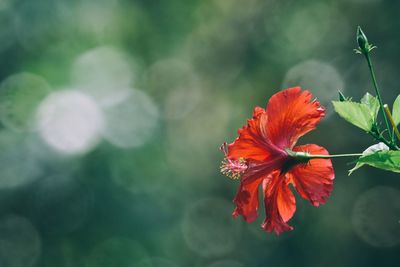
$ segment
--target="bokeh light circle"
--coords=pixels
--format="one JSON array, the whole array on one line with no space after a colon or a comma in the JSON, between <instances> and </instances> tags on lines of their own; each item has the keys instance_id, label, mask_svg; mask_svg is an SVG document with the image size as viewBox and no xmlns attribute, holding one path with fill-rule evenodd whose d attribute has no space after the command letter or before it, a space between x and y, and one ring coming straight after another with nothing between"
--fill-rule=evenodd
<instances>
[{"instance_id":1,"label":"bokeh light circle","mask_svg":"<svg viewBox=\"0 0 400 267\"><path fill-rule=\"evenodd\" d=\"M268 57L272 57L280 62L287 61L293 62L293 58L307 58L316 53L326 51L334 48L339 45L342 46L343 42L348 42L351 31L346 16L344 16L342 10L330 4L320 1L315 3L304 3L296 7L292 3L284 2L277 4L273 7L268 9L269 14L265 17L265 23L264 23L266 34L269 38L267 46L271 43L274 47L272 48L273 54L270 49L264 50L267 52L260 51Z\"/></svg>"},{"instance_id":2,"label":"bokeh light circle","mask_svg":"<svg viewBox=\"0 0 400 267\"><path fill-rule=\"evenodd\" d=\"M221 261L217 261L207 266L208 267L246 267L241 263L236 261L230 260L219 260Z\"/></svg>"},{"instance_id":3,"label":"bokeh light circle","mask_svg":"<svg viewBox=\"0 0 400 267\"><path fill-rule=\"evenodd\" d=\"M72 18L72 13L68 8L67 9L62 1L49 1L26 1L19 3L19 7L15 9L14 15L13 28L19 44L26 50L33 51L36 49L42 49L50 42L55 42L63 38L65 39L65 35L71 30L68 29L68 21Z\"/></svg>"},{"instance_id":4,"label":"bokeh light circle","mask_svg":"<svg viewBox=\"0 0 400 267\"><path fill-rule=\"evenodd\" d=\"M9 267L27 267L36 266L36 263L41 253L41 239L38 232L32 223L28 220L26 218L14 215L9 215L0 219L0 266Z\"/></svg>"},{"instance_id":5,"label":"bokeh light circle","mask_svg":"<svg viewBox=\"0 0 400 267\"><path fill-rule=\"evenodd\" d=\"M11 8L11 4L9 0L2 0L4 1L0 1L0 10L1 14L0 19L0 52L2 52L8 49L13 45L15 44L16 40L14 31L13 27L14 13L13 13Z\"/></svg>"},{"instance_id":6,"label":"bokeh light circle","mask_svg":"<svg viewBox=\"0 0 400 267\"><path fill-rule=\"evenodd\" d=\"M92 38L102 43L107 42L107 40L115 40L116 36L114 35L120 31L121 31L120 26L119 16L121 13L120 7L121 1L117 0L80 0L75 13L75 19L78 20L79 30L83 34Z\"/></svg>"},{"instance_id":7,"label":"bokeh light circle","mask_svg":"<svg viewBox=\"0 0 400 267\"><path fill-rule=\"evenodd\" d=\"M62 235L69 234L77 230L84 225L90 216L90 212L93 206L93 196L90 190L68 175L53 175L40 180L33 193L31 199L31 211L37 222L38 227L47 235Z\"/></svg>"},{"instance_id":8,"label":"bokeh light circle","mask_svg":"<svg viewBox=\"0 0 400 267\"><path fill-rule=\"evenodd\" d=\"M172 261L164 258L151 258L139 262L135 264L135 267L178 267L178 265Z\"/></svg>"},{"instance_id":9,"label":"bokeh light circle","mask_svg":"<svg viewBox=\"0 0 400 267\"><path fill-rule=\"evenodd\" d=\"M158 108L150 97L140 90L126 89L120 97L120 101L111 106L106 107L103 109L105 113L106 125L103 134L104 138L112 144L121 148L132 148L142 146L151 139L157 126L159 118L159 113Z\"/></svg>"},{"instance_id":10,"label":"bokeh light circle","mask_svg":"<svg viewBox=\"0 0 400 267\"><path fill-rule=\"evenodd\" d=\"M327 108L327 114L332 114L333 112L331 101L337 99L339 90L343 92L345 86L343 78L333 66L327 63L315 60L307 60L292 67L287 73L282 84L282 88L286 88L296 86L300 86L304 89L308 89L312 92L313 96L317 98L321 105Z\"/></svg>"},{"instance_id":11,"label":"bokeh light circle","mask_svg":"<svg viewBox=\"0 0 400 267\"><path fill-rule=\"evenodd\" d=\"M87 94L92 96L100 105L108 105L113 102L115 96L118 97L121 91L133 84L134 72L126 54L122 51L110 46L101 46L85 52L78 57L73 64L71 74L73 83L81 90Z\"/></svg>"},{"instance_id":12,"label":"bokeh light circle","mask_svg":"<svg viewBox=\"0 0 400 267\"><path fill-rule=\"evenodd\" d=\"M182 228L184 239L188 247L196 253L204 257L215 257L222 256L234 250L240 236L241 230L241 226L240 221L233 219L231 215L232 209L232 205L224 199L216 198L207 198L198 201L189 206L185 212L182 224Z\"/></svg>"},{"instance_id":13,"label":"bokeh light circle","mask_svg":"<svg viewBox=\"0 0 400 267\"><path fill-rule=\"evenodd\" d=\"M135 266L135 263L148 259L148 254L141 244L134 240L129 239L127 238L113 237L98 244L93 248L86 261L86 267L109 267L113 266L124 267L130 267Z\"/></svg>"},{"instance_id":14,"label":"bokeh light circle","mask_svg":"<svg viewBox=\"0 0 400 267\"><path fill-rule=\"evenodd\" d=\"M0 3L0 11L4 11L8 10L7 11L11 8L13 3L16 0L2 0Z\"/></svg>"},{"instance_id":15,"label":"bokeh light circle","mask_svg":"<svg viewBox=\"0 0 400 267\"><path fill-rule=\"evenodd\" d=\"M118 186L135 194L162 192L166 193L166 184L169 182L167 178L171 172L170 167L167 163L163 149L156 145L152 144L151 148L147 147L142 149L128 150L124 153L119 153L111 157L108 163L108 168L109 168L112 181ZM149 158L151 158L152 162L149 162ZM157 167L155 167L154 162L156 162Z\"/></svg>"},{"instance_id":16,"label":"bokeh light circle","mask_svg":"<svg viewBox=\"0 0 400 267\"><path fill-rule=\"evenodd\" d=\"M161 107L163 111L161 115L168 119L181 119L187 116L199 103L202 97L202 93L199 78L190 65L185 61L175 58L168 58L170 59L161 60L152 65L146 72L147 86L147 90L149 93Z\"/></svg>"},{"instance_id":17,"label":"bokeh light circle","mask_svg":"<svg viewBox=\"0 0 400 267\"><path fill-rule=\"evenodd\" d=\"M50 87L46 81L42 77L29 73L18 73L8 77L0 84L0 120L6 127L12 130L20 131L33 130L34 124L34 117L33 115L36 108L50 91Z\"/></svg>"},{"instance_id":18,"label":"bokeh light circle","mask_svg":"<svg viewBox=\"0 0 400 267\"><path fill-rule=\"evenodd\" d=\"M9 131L1 131L0 134L0 189L10 189L25 185L30 183L39 177L44 172L39 159L36 158L35 153L28 149L28 142L22 135Z\"/></svg>"},{"instance_id":19,"label":"bokeh light circle","mask_svg":"<svg viewBox=\"0 0 400 267\"><path fill-rule=\"evenodd\" d=\"M198 186L201 184L213 184L215 169L209 167L218 164L214 157L210 157L210 151L215 151L218 155L218 151L214 148L220 146L226 139L226 130L233 117L243 115L238 112L239 108L234 108L232 104L228 102L226 98L210 93L213 97L209 99L204 99L188 117L178 121L170 121L167 125L167 139L166 150L168 163L174 170L178 172L177 178L182 180L183 183L193 182ZM203 179L207 177L212 180Z\"/></svg>"},{"instance_id":20,"label":"bokeh light circle","mask_svg":"<svg viewBox=\"0 0 400 267\"><path fill-rule=\"evenodd\" d=\"M382 2L382 0L345 0L345 2L352 2L356 4L372 4Z\"/></svg>"},{"instance_id":21,"label":"bokeh light circle","mask_svg":"<svg viewBox=\"0 0 400 267\"><path fill-rule=\"evenodd\" d=\"M377 186L363 193L357 200L353 208L352 219L353 226L355 231L361 240L374 247L392 247L400 243L400 190L385 186Z\"/></svg>"},{"instance_id":22,"label":"bokeh light circle","mask_svg":"<svg viewBox=\"0 0 400 267\"><path fill-rule=\"evenodd\" d=\"M38 130L40 135L46 143L48 145L57 151L64 154L82 154L93 148L100 140L102 130L104 126L103 115L96 103L92 98L76 90L63 90L54 92L44 99L37 110L36 117Z\"/></svg>"}]
</instances>

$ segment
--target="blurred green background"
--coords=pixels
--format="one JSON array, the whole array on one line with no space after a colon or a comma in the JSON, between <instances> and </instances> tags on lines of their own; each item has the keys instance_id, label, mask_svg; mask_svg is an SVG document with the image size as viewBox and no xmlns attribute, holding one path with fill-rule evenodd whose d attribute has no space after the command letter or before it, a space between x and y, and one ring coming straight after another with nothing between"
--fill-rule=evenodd
<instances>
[{"instance_id":1,"label":"blurred green background","mask_svg":"<svg viewBox=\"0 0 400 267\"><path fill-rule=\"evenodd\" d=\"M239 184L219 174L219 165L224 155L217 149L223 141L231 142L256 105L264 106L271 95L283 88L299 85L310 90L328 110L328 115L314 132L301 139L299 143L314 143L324 146L332 153L360 152L373 143L373 139L334 115L330 101L337 98L337 89L358 100L366 91L373 92L363 57L354 54L356 25L361 25L372 43L378 46L372 55L385 102L390 104L399 92L400 22L398 15L400 3L388 0L283 1L275 0L186 0L0 0L0 267L7 267L132 267L180 267L307 266L318 267L341 266L398 266L400 258L400 175L365 167L348 178L348 159L334 160L336 176L335 188L326 205L316 208L297 196L297 211L291 223L296 229L278 237L264 232L260 226L265 214L261 207L258 222L250 224L231 217L232 201Z\"/></svg>"}]
</instances>

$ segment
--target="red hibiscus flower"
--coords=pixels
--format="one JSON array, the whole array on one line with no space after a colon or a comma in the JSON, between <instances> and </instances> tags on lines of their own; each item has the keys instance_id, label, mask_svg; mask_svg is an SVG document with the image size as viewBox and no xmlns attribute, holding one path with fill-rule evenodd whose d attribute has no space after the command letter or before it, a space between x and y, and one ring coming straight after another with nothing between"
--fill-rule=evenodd
<instances>
[{"instance_id":1,"label":"red hibiscus flower","mask_svg":"<svg viewBox=\"0 0 400 267\"><path fill-rule=\"evenodd\" d=\"M333 188L334 173L330 159L297 157L298 152L322 155L328 155L327 150L314 144L295 146L298 139L309 131L313 130L325 115L325 111L316 100L312 100L312 94L306 90L302 92L300 87L286 89L277 93L271 97L266 109L255 107L253 114L253 118L248 120L247 125L238 130L239 137L232 143L227 146L226 142L222 147L226 157L221 167L222 172L234 178L240 178L240 186L234 201L236 205L233 216L241 215L246 222L253 222L257 217L257 212L259 204L258 192L261 186L263 194L266 217L261 227L269 232L275 231L278 236L281 232L292 230L294 228L286 223L292 218L296 209L295 198L289 186L291 184L302 198L308 200L315 206L325 203Z\"/></svg>"}]
</instances>

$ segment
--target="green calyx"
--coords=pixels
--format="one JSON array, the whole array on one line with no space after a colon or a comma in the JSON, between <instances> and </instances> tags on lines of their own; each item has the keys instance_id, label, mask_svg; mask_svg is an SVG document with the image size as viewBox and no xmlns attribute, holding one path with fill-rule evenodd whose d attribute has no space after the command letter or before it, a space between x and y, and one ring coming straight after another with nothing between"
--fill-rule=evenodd
<instances>
[{"instance_id":1,"label":"green calyx","mask_svg":"<svg viewBox=\"0 0 400 267\"><path fill-rule=\"evenodd\" d=\"M289 159L284 163L281 169L281 174L283 174L287 172L295 166L300 164L304 164L308 163L309 160L312 159L312 155L306 152L295 152L289 149L285 149L286 153L289 155Z\"/></svg>"},{"instance_id":2,"label":"green calyx","mask_svg":"<svg viewBox=\"0 0 400 267\"><path fill-rule=\"evenodd\" d=\"M369 44L368 40L365 34L362 30L360 26L358 26L357 31L356 37L359 48L355 49L355 52L361 54L368 55L370 51L377 47L370 44Z\"/></svg>"}]
</instances>

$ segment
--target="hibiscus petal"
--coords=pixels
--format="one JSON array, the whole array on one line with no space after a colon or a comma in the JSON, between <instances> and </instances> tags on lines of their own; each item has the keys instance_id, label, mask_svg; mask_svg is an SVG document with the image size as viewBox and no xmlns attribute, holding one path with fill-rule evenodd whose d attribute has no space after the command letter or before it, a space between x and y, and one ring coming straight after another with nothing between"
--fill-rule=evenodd
<instances>
[{"instance_id":1,"label":"hibiscus petal","mask_svg":"<svg viewBox=\"0 0 400 267\"><path fill-rule=\"evenodd\" d=\"M285 222L289 221L293 216L294 213L296 209L296 205L295 198L292 192L289 188L287 184L283 183L282 184L277 193L277 204L279 213L283 220Z\"/></svg>"},{"instance_id":2,"label":"hibiscus petal","mask_svg":"<svg viewBox=\"0 0 400 267\"><path fill-rule=\"evenodd\" d=\"M257 212L259 204L258 195L258 188L263 180L267 178L272 172L279 169L285 159L286 158L280 157L276 157L269 161L263 162L250 160L248 163L248 168L241 179L241 183L238 191L233 202L237 205L232 215L236 217L241 214L246 222L250 222L254 221L257 217Z\"/></svg>"},{"instance_id":3,"label":"hibiscus petal","mask_svg":"<svg viewBox=\"0 0 400 267\"><path fill-rule=\"evenodd\" d=\"M268 177L268 179L264 180L263 186L264 190L264 201L266 214L266 218L263 223L262 226L266 231L270 232L274 231L278 236L281 232L293 230L293 227L287 224L287 223L292 217L296 209L295 198L291 190L289 189L286 177L283 174L282 176L278 170Z\"/></svg>"},{"instance_id":4,"label":"hibiscus petal","mask_svg":"<svg viewBox=\"0 0 400 267\"><path fill-rule=\"evenodd\" d=\"M260 161L268 160L278 154L282 153L282 151L272 144L267 137L266 126L267 128L267 116L265 110L259 107L255 107L253 114L253 118L247 121L247 125L242 128L238 130L239 137L232 143L228 147L228 157L231 159L238 159L242 158L255 160Z\"/></svg>"},{"instance_id":5,"label":"hibiscus petal","mask_svg":"<svg viewBox=\"0 0 400 267\"><path fill-rule=\"evenodd\" d=\"M237 205L232 215L235 217L242 215L243 219L247 222L253 222L258 216L257 212L259 205L258 194L258 190L259 186L262 181L262 178L256 179L251 183L246 183L248 184L241 183L238 192L233 201Z\"/></svg>"},{"instance_id":6,"label":"hibiscus petal","mask_svg":"<svg viewBox=\"0 0 400 267\"><path fill-rule=\"evenodd\" d=\"M327 198L329 197L333 189L334 170L333 169L331 159L312 159L306 164L296 165L287 173L300 196L309 201L315 206L325 203ZM311 154L316 154L327 155L328 153L325 148L312 144L307 144L309 145L297 146L292 150L298 152L300 151L307 152Z\"/></svg>"},{"instance_id":7,"label":"hibiscus petal","mask_svg":"<svg viewBox=\"0 0 400 267\"><path fill-rule=\"evenodd\" d=\"M272 143L281 148L292 148L299 138L316 127L316 126L325 115L325 110L321 107L319 102L312 100L312 94L308 91L304 91L302 92L300 87L295 87L282 90L271 97L267 106L268 126L267 134Z\"/></svg>"}]
</instances>

